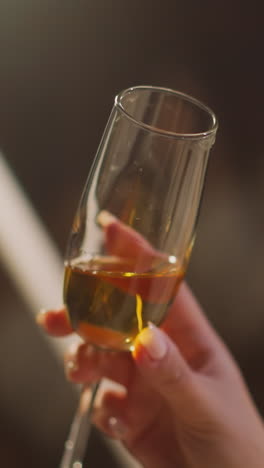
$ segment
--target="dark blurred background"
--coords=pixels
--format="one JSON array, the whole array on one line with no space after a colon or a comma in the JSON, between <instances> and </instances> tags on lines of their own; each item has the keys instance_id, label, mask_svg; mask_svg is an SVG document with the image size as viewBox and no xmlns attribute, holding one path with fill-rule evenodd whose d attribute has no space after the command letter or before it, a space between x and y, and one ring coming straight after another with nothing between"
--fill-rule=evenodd
<instances>
[{"instance_id":1,"label":"dark blurred background","mask_svg":"<svg viewBox=\"0 0 264 468\"><path fill-rule=\"evenodd\" d=\"M264 252L264 176L263 141L264 75L263 52L264 39L262 2L217 2L137 0L133 2L105 0L68 1L40 0L0 0L0 146L14 172L24 187L62 255L74 212L116 93L122 89L139 83L171 87L193 95L211 106L219 118L220 126L209 167L196 244L188 275L188 279L211 320L238 360L260 411L264 412L264 376L262 363L264 358L264 292L262 276L262 264ZM43 336L28 314L27 307L0 259L1 314L0 319L0 411L2 424L0 430L0 458L7 467L57 467L76 401L75 394L71 386L65 382L61 365L56 362ZM107 463L99 437L94 436L91 449L97 459L95 466L118 466L106 451Z\"/></svg>"}]
</instances>

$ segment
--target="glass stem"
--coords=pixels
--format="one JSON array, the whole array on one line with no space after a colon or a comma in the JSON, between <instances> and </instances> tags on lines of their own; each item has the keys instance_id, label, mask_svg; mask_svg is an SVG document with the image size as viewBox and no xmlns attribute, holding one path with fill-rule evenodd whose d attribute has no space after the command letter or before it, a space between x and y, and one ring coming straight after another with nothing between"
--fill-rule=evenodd
<instances>
[{"instance_id":1,"label":"glass stem","mask_svg":"<svg viewBox=\"0 0 264 468\"><path fill-rule=\"evenodd\" d=\"M82 468L87 445L92 427L92 416L93 408L100 382L98 382L90 386L84 386L81 393L79 404L70 429L69 436L65 443L65 447L60 466L60 468Z\"/></svg>"}]
</instances>

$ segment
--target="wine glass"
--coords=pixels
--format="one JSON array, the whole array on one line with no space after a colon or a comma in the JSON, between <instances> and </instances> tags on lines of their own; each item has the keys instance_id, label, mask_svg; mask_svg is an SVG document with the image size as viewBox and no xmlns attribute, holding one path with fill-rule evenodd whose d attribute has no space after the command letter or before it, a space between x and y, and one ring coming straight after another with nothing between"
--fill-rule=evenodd
<instances>
[{"instance_id":1,"label":"wine glass","mask_svg":"<svg viewBox=\"0 0 264 468\"><path fill-rule=\"evenodd\" d=\"M107 351L116 350L127 352L132 351L137 334L150 322L160 325L165 316L185 274L194 242L196 224L210 150L215 140L217 121L213 112L198 100L179 92L159 87L137 86L123 91L117 96L84 190L74 221L68 244L65 266L64 299L72 326L83 339ZM85 398L85 389L66 446L61 468L81 467L89 430L93 402L98 388L98 383L93 389L90 405Z\"/></svg>"}]
</instances>

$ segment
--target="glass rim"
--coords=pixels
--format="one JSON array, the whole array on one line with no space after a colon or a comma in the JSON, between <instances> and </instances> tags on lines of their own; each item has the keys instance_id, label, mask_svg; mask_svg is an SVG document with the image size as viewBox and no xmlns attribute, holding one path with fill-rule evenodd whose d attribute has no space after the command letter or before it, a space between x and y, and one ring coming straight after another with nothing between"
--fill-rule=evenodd
<instances>
[{"instance_id":1,"label":"glass rim","mask_svg":"<svg viewBox=\"0 0 264 468\"><path fill-rule=\"evenodd\" d=\"M198 140L208 138L216 134L218 126L218 122L215 114L212 109L199 100L185 93L165 87L142 85L127 88L122 91L116 95L114 104L127 118L140 127L151 132L168 137L172 137L176 139L183 139ZM135 118L128 112L126 110L122 104L122 98L127 94L138 90L150 90L173 95L178 97L184 101L187 101L193 104L198 108L206 112L211 118L212 125L209 129L202 132L192 133L180 133L164 129L147 124L142 121Z\"/></svg>"}]
</instances>

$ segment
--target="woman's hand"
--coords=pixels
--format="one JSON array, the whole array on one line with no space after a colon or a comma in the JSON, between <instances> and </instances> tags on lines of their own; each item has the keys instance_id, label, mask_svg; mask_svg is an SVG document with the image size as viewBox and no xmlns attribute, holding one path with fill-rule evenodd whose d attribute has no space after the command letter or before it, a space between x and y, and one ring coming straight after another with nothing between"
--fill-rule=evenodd
<instances>
[{"instance_id":1,"label":"woman's hand","mask_svg":"<svg viewBox=\"0 0 264 468\"><path fill-rule=\"evenodd\" d=\"M263 425L237 367L225 346L207 321L200 308L187 286L182 284L161 330L151 325L143 330L138 337L133 355L122 351L108 353L96 350L91 344L82 344L67 354L65 362L67 375L70 380L76 382L92 383L103 377L109 378L123 385L127 391L125 395L112 390L106 392L94 417L96 425L110 436L121 439L130 452L147 468L264 468L264 432ZM65 309L43 313L39 321L48 333L55 336L62 336L72 332Z\"/></svg>"}]
</instances>

